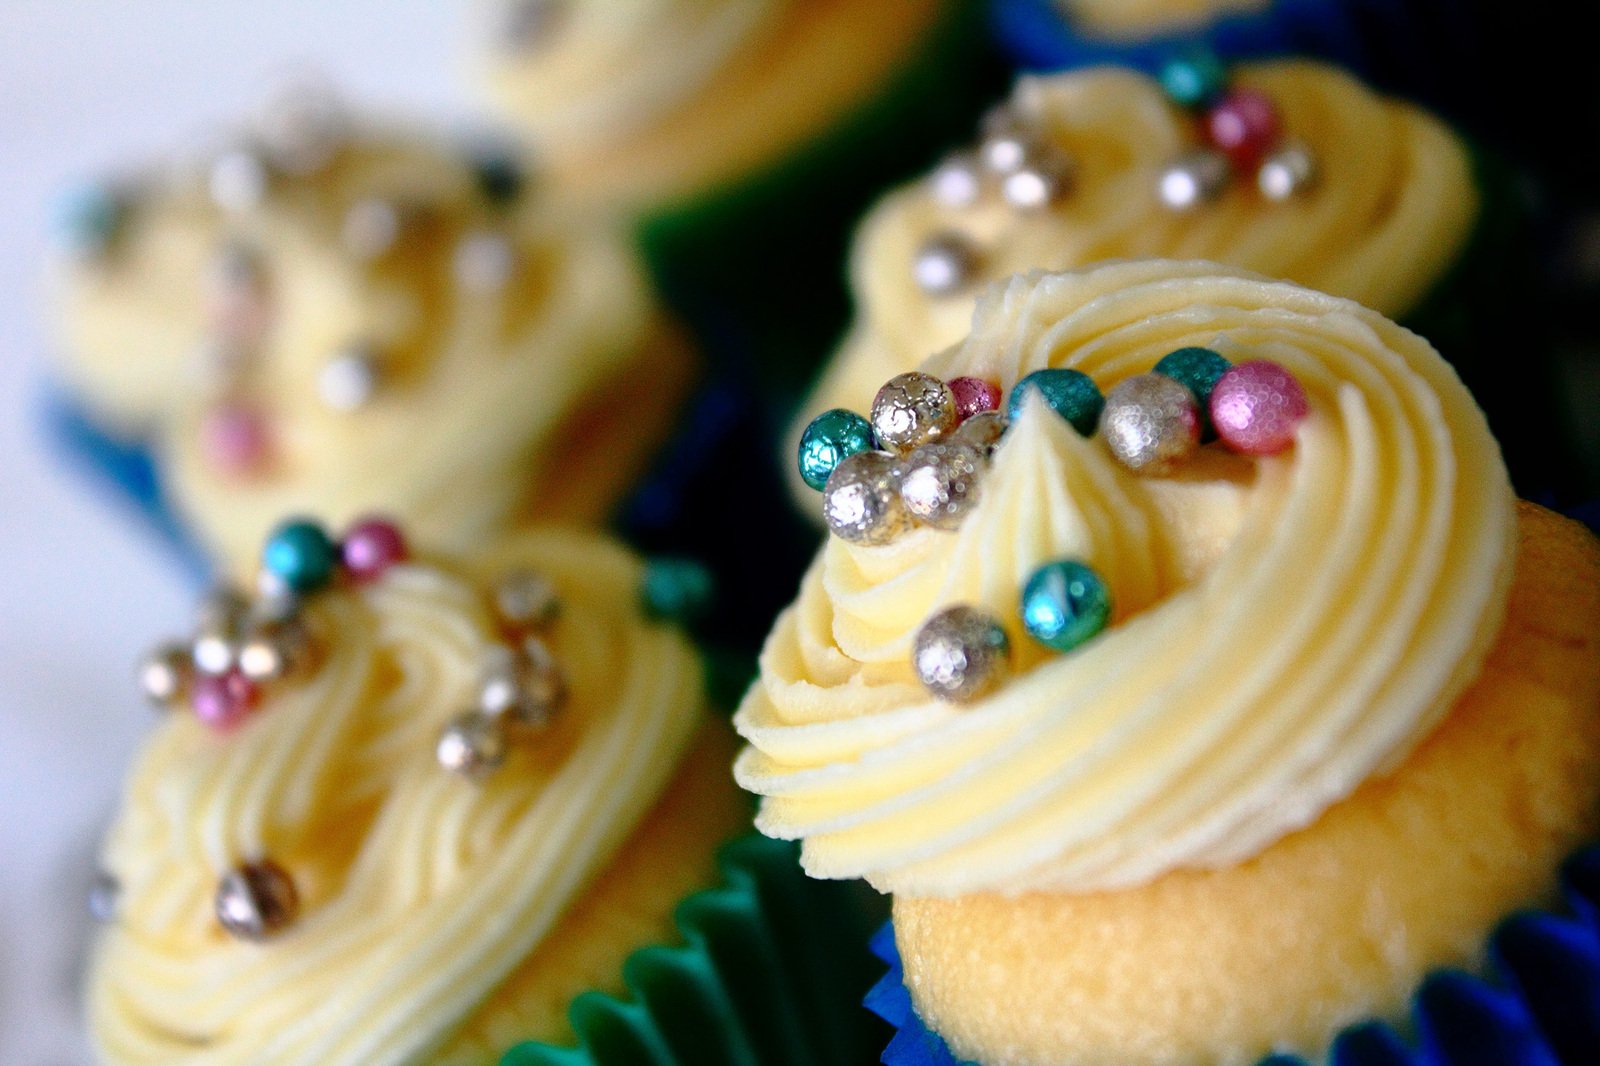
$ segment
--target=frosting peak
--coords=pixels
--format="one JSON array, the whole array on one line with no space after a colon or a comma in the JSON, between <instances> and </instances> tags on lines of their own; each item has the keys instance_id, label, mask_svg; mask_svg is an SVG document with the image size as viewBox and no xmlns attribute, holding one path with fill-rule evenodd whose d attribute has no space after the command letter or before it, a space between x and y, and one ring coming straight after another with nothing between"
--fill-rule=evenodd
<instances>
[{"instance_id":1,"label":"frosting peak","mask_svg":"<svg viewBox=\"0 0 1600 1066\"><path fill-rule=\"evenodd\" d=\"M1297 376L1312 406L1289 453L1257 461L1207 450L1175 477L1137 477L1039 403L1030 403L996 450L976 508L956 532L920 529L880 548L830 539L770 639L736 724L751 744L735 770L743 786L766 796L759 825L771 835L803 838L806 867L818 877L865 876L883 890L930 896L985 890L1086 890L1137 883L1174 868L1236 864L1307 822L1406 753L1433 725L1475 673L1505 609L1513 499L1493 439L1457 378L1424 341L1356 304L1208 264L1148 262L1017 278L985 295L967 341L922 366L942 378L971 374L1009 389L1034 369L1072 367L1108 389L1182 346L1207 345L1237 360L1271 358ZM906 652L924 619L954 602L984 607L1007 624L1016 675L989 696L959 707L933 701L916 682ZM1018 591L1034 568L1061 557L1083 558L1103 576L1117 606L1110 629L1074 652L1057 656L1028 639L1017 616Z\"/></svg>"}]
</instances>

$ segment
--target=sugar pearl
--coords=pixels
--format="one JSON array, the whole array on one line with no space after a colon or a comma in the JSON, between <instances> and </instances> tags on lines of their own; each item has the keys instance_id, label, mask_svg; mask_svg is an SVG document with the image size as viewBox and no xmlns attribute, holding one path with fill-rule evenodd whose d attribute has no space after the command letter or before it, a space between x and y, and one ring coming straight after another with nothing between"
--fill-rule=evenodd
<instances>
[{"instance_id":1,"label":"sugar pearl","mask_svg":"<svg viewBox=\"0 0 1600 1066\"><path fill-rule=\"evenodd\" d=\"M959 233L941 232L930 237L918 249L912 265L913 280L921 290L931 296L948 296L961 290L971 282L978 271L980 260L978 252L969 239Z\"/></svg>"},{"instance_id":2,"label":"sugar pearl","mask_svg":"<svg viewBox=\"0 0 1600 1066\"><path fill-rule=\"evenodd\" d=\"M190 706L197 719L218 732L227 732L239 726L255 708L258 696L255 686L239 672L231 671L221 675L201 675L194 680L190 692Z\"/></svg>"},{"instance_id":3,"label":"sugar pearl","mask_svg":"<svg viewBox=\"0 0 1600 1066\"><path fill-rule=\"evenodd\" d=\"M979 378L968 376L953 378L948 384L955 399L958 419L964 421L979 413L994 411L1000 407L1001 391L997 385Z\"/></svg>"},{"instance_id":4,"label":"sugar pearl","mask_svg":"<svg viewBox=\"0 0 1600 1066\"><path fill-rule=\"evenodd\" d=\"M920 627L913 640L912 665L917 677L928 691L938 699L953 702L969 702L989 693L1004 679L1009 667L1009 638L997 618L979 609L957 604L935 614Z\"/></svg>"},{"instance_id":5,"label":"sugar pearl","mask_svg":"<svg viewBox=\"0 0 1600 1066\"><path fill-rule=\"evenodd\" d=\"M1107 395L1099 429L1114 457L1131 470L1146 474L1164 473L1192 454L1199 445L1201 418L1194 396L1186 386L1165 375L1152 373L1132 376L1119 383Z\"/></svg>"},{"instance_id":6,"label":"sugar pearl","mask_svg":"<svg viewBox=\"0 0 1600 1066\"><path fill-rule=\"evenodd\" d=\"M1034 571L1026 583L1021 595L1020 611L1024 627L1035 640L1057 651L1070 651L1101 632L1109 621L1112 605L1109 590L1098 573L1081 561L1068 559L1045 564Z\"/></svg>"},{"instance_id":7,"label":"sugar pearl","mask_svg":"<svg viewBox=\"0 0 1600 1066\"><path fill-rule=\"evenodd\" d=\"M1230 173L1230 166L1226 156L1210 150L1200 150L1184 154L1164 169L1159 176L1157 191L1160 201L1168 208L1175 211L1189 211L1217 198L1226 186Z\"/></svg>"},{"instance_id":8,"label":"sugar pearl","mask_svg":"<svg viewBox=\"0 0 1600 1066\"><path fill-rule=\"evenodd\" d=\"M1283 367L1269 361L1257 360L1236 365L1219 379L1211 395L1210 412L1219 437L1231 450L1250 455L1272 455L1283 451L1293 443L1296 430L1309 411L1307 398L1298 381Z\"/></svg>"},{"instance_id":9,"label":"sugar pearl","mask_svg":"<svg viewBox=\"0 0 1600 1066\"><path fill-rule=\"evenodd\" d=\"M501 718L474 709L452 719L440 732L436 747L436 759L444 769L470 779L482 779L503 764L507 750L506 725Z\"/></svg>"},{"instance_id":10,"label":"sugar pearl","mask_svg":"<svg viewBox=\"0 0 1600 1066\"><path fill-rule=\"evenodd\" d=\"M1049 407L1072 425L1084 437L1094 433L1104 406L1104 398L1093 380L1081 372L1065 368L1039 370L1025 376L1012 388L1007 410L1009 420L1015 422L1021 415L1027 395L1031 392L1038 392Z\"/></svg>"},{"instance_id":11,"label":"sugar pearl","mask_svg":"<svg viewBox=\"0 0 1600 1066\"><path fill-rule=\"evenodd\" d=\"M216 916L223 929L235 938L248 941L260 941L279 933L293 922L299 911L299 899L294 883L286 871L269 859L245 864L225 873L219 884L214 902Z\"/></svg>"},{"instance_id":12,"label":"sugar pearl","mask_svg":"<svg viewBox=\"0 0 1600 1066\"><path fill-rule=\"evenodd\" d=\"M798 465L801 476L809 486L820 491L838 464L851 455L872 449L874 444L872 427L866 419L851 411L837 407L819 415L808 424L802 436L798 452Z\"/></svg>"},{"instance_id":13,"label":"sugar pearl","mask_svg":"<svg viewBox=\"0 0 1600 1066\"><path fill-rule=\"evenodd\" d=\"M913 527L900 495L898 481L899 470L895 457L884 452L868 451L852 455L840 463L829 478L823 490L823 515L829 529L843 540L864 545L883 545Z\"/></svg>"},{"instance_id":14,"label":"sugar pearl","mask_svg":"<svg viewBox=\"0 0 1600 1066\"><path fill-rule=\"evenodd\" d=\"M921 446L909 454L903 462L900 480L901 498L907 510L916 520L939 529L954 530L977 505L980 496L981 478L985 467L983 454L971 445L955 440L935 442Z\"/></svg>"},{"instance_id":15,"label":"sugar pearl","mask_svg":"<svg viewBox=\"0 0 1600 1066\"><path fill-rule=\"evenodd\" d=\"M1272 152L1261 163L1257 173L1257 184L1262 196L1276 203L1286 201L1304 192L1315 184L1316 174L1315 158L1304 144L1296 142L1284 146Z\"/></svg>"},{"instance_id":16,"label":"sugar pearl","mask_svg":"<svg viewBox=\"0 0 1600 1066\"><path fill-rule=\"evenodd\" d=\"M932 197L945 207L958 208L969 207L977 203L983 191L983 180L979 168L978 160L970 154L962 154L948 157L928 176L927 185Z\"/></svg>"},{"instance_id":17,"label":"sugar pearl","mask_svg":"<svg viewBox=\"0 0 1600 1066\"><path fill-rule=\"evenodd\" d=\"M346 571L353 580L364 583L378 580L392 567L406 560L408 556L408 547L403 534L395 522L381 517L366 517L355 522L346 531L340 545L341 560Z\"/></svg>"},{"instance_id":18,"label":"sugar pearl","mask_svg":"<svg viewBox=\"0 0 1600 1066\"><path fill-rule=\"evenodd\" d=\"M280 576L290 589L299 593L314 591L326 585L333 578L339 559L339 549L320 525L306 519L294 519L279 525L270 535L263 550L262 567Z\"/></svg>"},{"instance_id":19,"label":"sugar pearl","mask_svg":"<svg viewBox=\"0 0 1600 1066\"><path fill-rule=\"evenodd\" d=\"M1274 102L1264 93L1256 89L1241 88L1232 90L1215 103L1207 113L1204 122L1208 139L1215 148L1227 155L1237 168L1246 169L1254 167L1276 145L1282 134L1281 120Z\"/></svg>"},{"instance_id":20,"label":"sugar pearl","mask_svg":"<svg viewBox=\"0 0 1600 1066\"><path fill-rule=\"evenodd\" d=\"M157 708L166 709L185 697L194 672L194 666L189 646L176 642L168 642L155 649L141 663L138 670L138 678L141 690L147 700Z\"/></svg>"},{"instance_id":21,"label":"sugar pearl","mask_svg":"<svg viewBox=\"0 0 1600 1066\"><path fill-rule=\"evenodd\" d=\"M955 397L947 384L933 375L912 371L892 377L876 394L872 404L870 421L878 444L886 450L904 452L945 435L956 427L958 415Z\"/></svg>"}]
</instances>

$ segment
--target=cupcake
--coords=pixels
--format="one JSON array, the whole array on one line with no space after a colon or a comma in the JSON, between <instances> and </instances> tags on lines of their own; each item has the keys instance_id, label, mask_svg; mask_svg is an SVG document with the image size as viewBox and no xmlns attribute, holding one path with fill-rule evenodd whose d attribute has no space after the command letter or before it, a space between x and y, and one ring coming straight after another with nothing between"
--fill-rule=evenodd
<instances>
[{"instance_id":1,"label":"cupcake","mask_svg":"<svg viewBox=\"0 0 1600 1066\"><path fill-rule=\"evenodd\" d=\"M1056 71L1109 62L1130 64L1154 74L1175 57L1207 47L1230 60L1289 55L1315 56L1342 65L1383 89L1419 101L1490 140L1514 158L1534 164L1549 178L1578 192L1595 177L1595 166L1572 148L1600 134L1600 106L1584 77L1583 36L1571 6L1553 3L1519 7L1476 0L1052 0L990 0L992 23L1002 48L1026 71ZM1488 70L1504 70L1509 76L1484 76Z\"/></svg>"},{"instance_id":2,"label":"cupcake","mask_svg":"<svg viewBox=\"0 0 1600 1066\"><path fill-rule=\"evenodd\" d=\"M719 888L717 847L748 823L746 803L726 775L732 738L707 709L697 651L675 626L640 609L646 566L599 534L548 530L520 533L470 560L413 557L395 524L371 518L348 529L337 545L313 522L286 522L265 544L261 596L222 592L207 600L192 638L156 649L139 676L163 716L138 755L105 847L98 905L107 922L96 944L87 988L92 1037L107 1063L483 1063L531 1040L554 1046L595 1030L594 1009L568 1006L616 995L668 957L702 966L698 987L679 990L680 1001L728 1003L719 975L742 975L735 961L707 954L705 927L718 945L729 921L792 961L794 946L819 916L786 848L744 843L727 854ZM844 985L845 1009L823 1014L817 1045L851 1046L861 985ZM765 902L785 895L790 928L767 928ZM681 921L697 942L674 947L673 908L688 895ZM625 1007L649 1022L657 1003ZM812 991L812 1006L839 998Z\"/></svg>"},{"instance_id":3,"label":"cupcake","mask_svg":"<svg viewBox=\"0 0 1600 1066\"><path fill-rule=\"evenodd\" d=\"M221 570L239 573L280 515L305 510L341 521L374 509L396 514L425 542L461 551L526 518L597 521L609 513L666 433L691 376L690 354L660 313L624 235L594 224L575 229L524 192L524 178L500 155L458 150L424 135L364 124L317 96L271 107L236 145L102 193L102 221L90 227L78 210L73 251L54 280L54 306L65 389L109 439L139 441L152 452L163 499Z\"/></svg>"},{"instance_id":4,"label":"cupcake","mask_svg":"<svg viewBox=\"0 0 1600 1066\"><path fill-rule=\"evenodd\" d=\"M1021 81L1008 105L987 120L981 142L880 202L860 228L850 265L858 312L853 327L790 433L797 444L806 420L829 408L860 409L886 379L966 335L974 295L984 284L1033 268L1064 269L1122 257L1205 258L1288 280L1359 302L1422 333L1452 362L1489 412L1520 486L1529 491L1562 483L1560 451L1549 445L1552 384L1537 301L1519 290L1515 265L1529 261L1513 195L1501 170L1425 111L1376 94L1337 68L1307 60L1223 67L1195 63L1188 82L1161 81L1126 68L1099 68Z\"/></svg>"},{"instance_id":5,"label":"cupcake","mask_svg":"<svg viewBox=\"0 0 1600 1066\"><path fill-rule=\"evenodd\" d=\"M1410 995L1441 967L1473 971L1501 918L1555 898L1561 861L1600 830L1600 546L1582 527L1515 499L1489 427L1458 379L1426 341L1356 303L1209 263L1144 261L1017 277L986 292L968 338L885 385L864 418L882 451L844 449L822 495L831 536L771 635L735 723L750 745L735 764L738 781L764 798L757 828L802 843L805 869L816 878L862 877L893 897L893 929L913 1013L962 1060L990 1063L1252 1063L1274 1052L1320 1059L1343 1030L1400 1018ZM1567 1004L1563 1015L1596 1031L1600 1013Z\"/></svg>"}]
</instances>

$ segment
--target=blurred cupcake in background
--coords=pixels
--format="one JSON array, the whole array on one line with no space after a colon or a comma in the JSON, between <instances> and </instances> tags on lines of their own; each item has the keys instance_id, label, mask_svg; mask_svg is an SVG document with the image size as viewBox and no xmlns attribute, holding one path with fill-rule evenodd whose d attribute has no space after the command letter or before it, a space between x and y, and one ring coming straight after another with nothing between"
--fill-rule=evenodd
<instances>
[{"instance_id":1,"label":"blurred cupcake in background","mask_svg":"<svg viewBox=\"0 0 1600 1066\"><path fill-rule=\"evenodd\" d=\"M60 374L87 438L137 443L150 451L161 504L221 570L238 574L271 524L285 513L308 511L340 521L373 509L395 514L426 541L459 551L530 517L598 522L609 513L665 436L694 373L690 349L660 313L625 235L592 222L575 227L544 206L515 161L495 147L454 145L436 136L355 116L325 93L307 90L282 96L222 149L78 197L66 233L71 249L52 279Z\"/></svg>"},{"instance_id":2,"label":"blurred cupcake in background","mask_svg":"<svg viewBox=\"0 0 1600 1066\"><path fill-rule=\"evenodd\" d=\"M832 408L864 411L883 382L966 335L978 291L1013 274L1141 257L1202 258L1280 277L1355 300L1424 333L1453 363L1488 411L1520 485L1528 492L1563 485L1564 463L1549 426L1553 389L1520 200L1502 168L1424 110L1376 93L1337 67L1302 59L1225 66L1209 55L1195 54L1165 67L1160 78L1116 66L1022 79L1008 103L986 118L978 143L881 201L858 231L850 268L858 309L850 332L789 433L796 447L809 420Z\"/></svg>"}]
</instances>

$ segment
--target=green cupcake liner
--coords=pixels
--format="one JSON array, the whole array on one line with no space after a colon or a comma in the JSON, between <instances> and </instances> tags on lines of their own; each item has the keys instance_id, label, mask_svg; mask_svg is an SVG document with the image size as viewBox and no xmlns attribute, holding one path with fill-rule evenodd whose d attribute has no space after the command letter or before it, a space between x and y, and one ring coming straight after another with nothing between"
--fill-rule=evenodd
<instances>
[{"instance_id":1,"label":"green cupcake liner","mask_svg":"<svg viewBox=\"0 0 1600 1066\"><path fill-rule=\"evenodd\" d=\"M669 206L640 222L640 241L661 292L696 332L715 365L746 375L782 416L830 351L846 323L850 304L843 271L851 235L860 216L882 192L930 167L940 154L968 136L980 113L1003 93L1009 77L987 34L982 2L951 0L916 50L873 98L780 161L685 203Z\"/></svg>"},{"instance_id":2,"label":"green cupcake liner","mask_svg":"<svg viewBox=\"0 0 1600 1066\"><path fill-rule=\"evenodd\" d=\"M1549 303L1538 284L1534 213L1519 172L1497 155L1470 144L1474 175L1481 197L1481 214L1463 252L1417 306L1399 321L1429 340L1454 367L1487 415L1518 490L1523 497L1565 499L1576 489L1573 443L1556 425L1561 407Z\"/></svg>"},{"instance_id":3,"label":"green cupcake liner","mask_svg":"<svg viewBox=\"0 0 1600 1066\"><path fill-rule=\"evenodd\" d=\"M881 899L866 900L855 884L809 880L797 866L798 847L752 834L726 845L720 856L724 884L689 897L678 908L675 920L687 943L678 947L650 946L633 953L624 965L625 999L593 991L575 998L568 1014L579 1043L573 1048L528 1041L505 1052L500 1066L812 1066L819 1063L873 1062L886 1031L859 1006L877 976L866 938L885 910Z\"/></svg>"}]
</instances>

